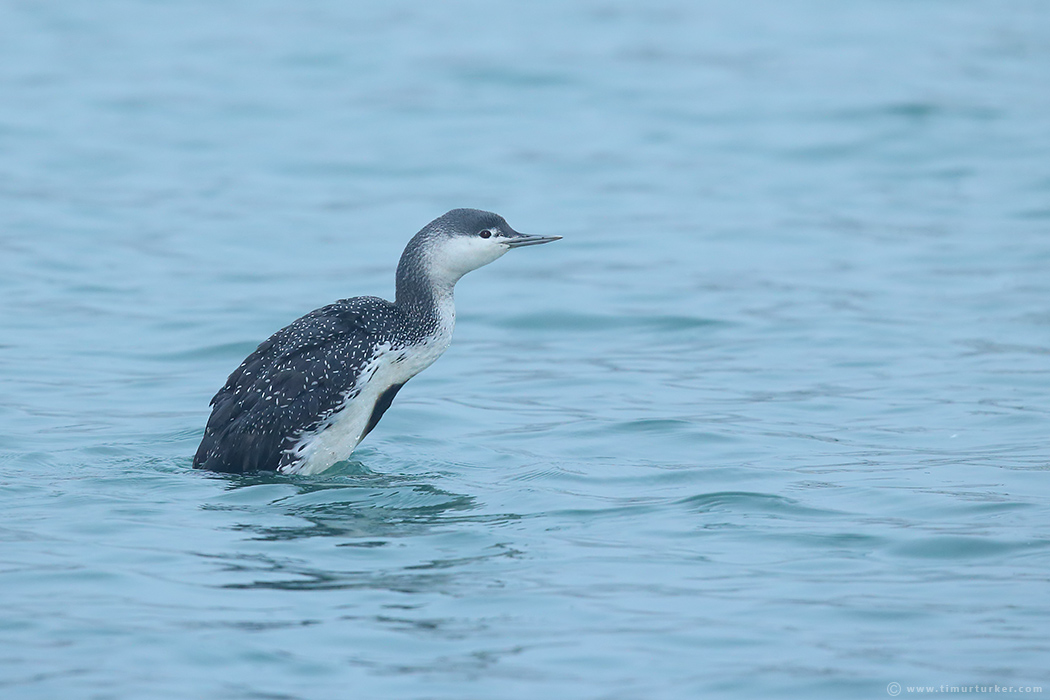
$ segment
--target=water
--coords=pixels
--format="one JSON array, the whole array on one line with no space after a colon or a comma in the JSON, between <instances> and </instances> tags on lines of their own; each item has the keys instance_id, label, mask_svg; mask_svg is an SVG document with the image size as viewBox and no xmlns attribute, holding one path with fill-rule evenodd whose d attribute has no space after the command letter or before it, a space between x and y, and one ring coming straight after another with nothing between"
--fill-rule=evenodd
<instances>
[{"instance_id":1,"label":"water","mask_svg":"<svg viewBox=\"0 0 1050 700\"><path fill-rule=\"evenodd\" d=\"M414 3L119 2L0 4L0 603L0 690L5 698L877 698L910 686L1050 686L1050 499L1050 6L1041 2L654 2ZM523 232L565 235L560 243L514 252L460 282L458 333L447 355L408 385L351 462L318 477L220 476L189 469L213 393L254 344L306 311L343 296L393 293L393 268L407 238L432 218L457 205L495 209Z\"/></svg>"}]
</instances>

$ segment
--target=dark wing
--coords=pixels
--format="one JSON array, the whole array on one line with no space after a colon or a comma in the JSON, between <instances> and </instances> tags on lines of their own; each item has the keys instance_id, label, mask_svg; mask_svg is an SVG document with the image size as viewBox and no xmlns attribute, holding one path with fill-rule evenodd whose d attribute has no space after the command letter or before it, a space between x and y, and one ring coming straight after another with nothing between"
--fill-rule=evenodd
<instances>
[{"instance_id":1,"label":"dark wing","mask_svg":"<svg viewBox=\"0 0 1050 700\"><path fill-rule=\"evenodd\" d=\"M259 470L275 470L282 465L284 452L296 436L314 428L335 411L354 387L361 369L371 357L374 347L388 325L392 305L382 299L364 297L338 302L314 311L282 329L261 344L229 377L225 385L211 400L213 410L193 463L194 468L237 473Z\"/></svg>"}]
</instances>

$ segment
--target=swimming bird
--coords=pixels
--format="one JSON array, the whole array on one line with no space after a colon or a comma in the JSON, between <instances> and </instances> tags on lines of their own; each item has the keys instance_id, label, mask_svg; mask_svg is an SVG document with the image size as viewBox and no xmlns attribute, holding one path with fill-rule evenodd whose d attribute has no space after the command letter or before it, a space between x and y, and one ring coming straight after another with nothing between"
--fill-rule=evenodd
<instances>
[{"instance_id":1,"label":"swimming bird","mask_svg":"<svg viewBox=\"0 0 1050 700\"><path fill-rule=\"evenodd\" d=\"M341 300L308 313L263 341L237 368L211 401L212 411L192 465L196 468L235 473L268 470L291 474L317 474L346 459L378 423L403 385L442 355L451 342L455 321L454 286L466 273L493 262L511 249L556 241L562 237L519 234L498 214L472 209L454 209L426 225L408 243L397 266L395 302L369 296Z\"/></svg>"}]
</instances>

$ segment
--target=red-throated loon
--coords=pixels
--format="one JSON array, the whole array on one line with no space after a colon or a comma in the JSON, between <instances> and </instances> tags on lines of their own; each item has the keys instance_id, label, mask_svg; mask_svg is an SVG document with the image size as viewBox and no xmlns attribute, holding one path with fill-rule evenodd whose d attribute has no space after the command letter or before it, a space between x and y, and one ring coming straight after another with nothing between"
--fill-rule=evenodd
<instances>
[{"instance_id":1,"label":"red-throated loon","mask_svg":"<svg viewBox=\"0 0 1050 700\"><path fill-rule=\"evenodd\" d=\"M313 311L275 333L242 362L211 401L212 412L192 464L196 468L238 473L272 469L288 474L316 474L349 457L363 438L374 428L404 383L434 362L450 345L455 319L453 288L462 275L496 260L510 249L558 240L561 236L532 236L516 232L498 214L470 209L455 209L432 221L410 240L400 260L396 277L396 297L393 303L373 296L345 299Z\"/></svg>"}]
</instances>

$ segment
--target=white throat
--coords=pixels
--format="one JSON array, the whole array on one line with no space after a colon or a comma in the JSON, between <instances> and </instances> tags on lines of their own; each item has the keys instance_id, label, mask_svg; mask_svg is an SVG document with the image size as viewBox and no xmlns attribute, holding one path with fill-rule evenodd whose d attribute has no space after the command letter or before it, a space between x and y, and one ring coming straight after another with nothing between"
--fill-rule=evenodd
<instances>
[{"instance_id":1,"label":"white throat","mask_svg":"<svg viewBox=\"0 0 1050 700\"><path fill-rule=\"evenodd\" d=\"M446 289L450 295L453 287L465 274L492 262L507 252L508 248L485 239L465 236L457 236L443 240L427 252L427 267L433 284L440 289Z\"/></svg>"}]
</instances>

